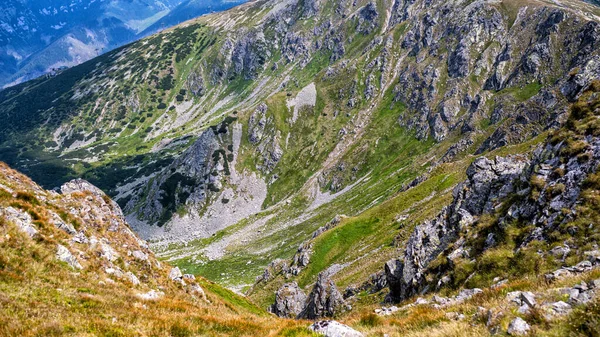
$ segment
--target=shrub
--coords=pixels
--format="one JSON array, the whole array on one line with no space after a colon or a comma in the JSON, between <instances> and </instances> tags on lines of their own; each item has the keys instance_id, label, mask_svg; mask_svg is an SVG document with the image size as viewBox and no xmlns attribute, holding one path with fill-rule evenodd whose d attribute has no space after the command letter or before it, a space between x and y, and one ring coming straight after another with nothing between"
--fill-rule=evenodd
<instances>
[{"instance_id":1,"label":"shrub","mask_svg":"<svg viewBox=\"0 0 600 337\"><path fill-rule=\"evenodd\" d=\"M359 319L359 324L368 327L373 327L381 325L383 321L381 317L373 313L368 313L368 314L361 316L360 321Z\"/></svg>"},{"instance_id":2,"label":"shrub","mask_svg":"<svg viewBox=\"0 0 600 337\"><path fill-rule=\"evenodd\" d=\"M600 336L600 301L596 300L585 307L580 307L573 311L567 321L569 330L571 330L575 336Z\"/></svg>"}]
</instances>

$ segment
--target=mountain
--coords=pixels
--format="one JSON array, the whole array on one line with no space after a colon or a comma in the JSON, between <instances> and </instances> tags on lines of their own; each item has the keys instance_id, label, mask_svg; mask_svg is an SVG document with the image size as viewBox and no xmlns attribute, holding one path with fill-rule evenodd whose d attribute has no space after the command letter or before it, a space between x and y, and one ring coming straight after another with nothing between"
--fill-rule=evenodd
<instances>
[{"instance_id":1,"label":"mountain","mask_svg":"<svg viewBox=\"0 0 600 337\"><path fill-rule=\"evenodd\" d=\"M0 158L50 189L73 178L84 177L119 202L132 229L147 241L161 259L245 294L260 306L282 316L312 319L337 315L357 330L397 334L409 331L397 327L434 325L441 335L483 334L527 327L534 332L562 335L592 326L585 317L596 315L597 243L595 173L597 167L596 122L600 73L600 8L586 2L502 1L303 0L293 1L264 0L247 3L224 12L203 16L113 51L50 78L41 78L0 91ZM382 301L407 304L382 308ZM564 325L571 318L580 326Z\"/></svg>"},{"instance_id":2,"label":"mountain","mask_svg":"<svg viewBox=\"0 0 600 337\"><path fill-rule=\"evenodd\" d=\"M214 10L224 10L238 3L234 2L216 2L202 6L189 6L187 2L182 3L178 0L90 1L39 1L7 0L0 12L0 82L1 86L16 84L48 73L52 74L64 68L79 64L105 52L167 27ZM179 13L185 10L185 17Z\"/></svg>"},{"instance_id":3,"label":"mountain","mask_svg":"<svg viewBox=\"0 0 600 337\"><path fill-rule=\"evenodd\" d=\"M231 336L231 330L240 336L251 336L264 332L283 335L291 330L308 331L301 322L275 321L268 314L244 298L209 281L189 275L158 261L146 242L133 233L126 223L118 205L97 188L83 180L73 180L62 185L60 193L44 190L25 176L0 163L0 275L1 303L0 334L4 336L33 336L98 335L129 336L134 335L185 336L190 335Z\"/></svg>"}]
</instances>

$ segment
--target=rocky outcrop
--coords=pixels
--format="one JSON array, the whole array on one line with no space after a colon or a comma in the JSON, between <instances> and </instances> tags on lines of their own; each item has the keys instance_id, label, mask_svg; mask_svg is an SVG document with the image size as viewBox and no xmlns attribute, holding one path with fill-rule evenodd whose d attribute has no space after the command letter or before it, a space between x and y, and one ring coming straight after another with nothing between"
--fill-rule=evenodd
<instances>
[{"instance_id":1,"label":"rocky outcrop","mask_svg":"<svg viewBox=\"0 0 600 337\"><path fill-rule=\"evenodd\" d=\"M58 246L57 244L57 251L56 255L59 260L65 262L74 269L82 269L81 265L78 261L65 246L59 244Z\"/></svg>"},{"instance_id":2,"label":"rocky outcrop","mask_svg":"<svg viewBox=\"0 0 600 337\"><path fill-rule=\"evenodd\" d=\"M283 284L278 290L275 295L275 302L268 310L281 317L311 319L317 319L323 317L331 317L347 309L345 301L342 295L338 290L335 284L330 278L329 273L325 272L320 272L316 282L308 296L299 288L296 282Z\"/></svg>"},{"instance_id":3,"label":"rocky outcrop","mask_svg":"<svg viewBox=\"0 0 600 337\"><path fill-rule=\"evenodd\" d=\"M506 158L496 157L493 161L483 157L476 160L467 170L468 179L456 187L453 192L453 201L451 205L446 207L432 220L427 221L416 227L409 239L402 259L389 261L385 266L386 279L390 289L389 300L396 301L405 299L418 293L427 287L427 283L424 277L428 264L458 238L459 232L474 223L477 217L484 213L493 211L504 198L515 191L515 185L528 162L524 157L515 156Z\"/></svg>"},{"instance_id":4,"label":"rocky outcrop","mask_svg":"<svg viewBox=\"0 0 600 337\"><path fill-rule=\"evenodd\" d=\"M196 70L198 71L191 71L187 79L185 84L188 90L194 95L199 97L204 95L205 89L205 85L201 70Z\"/></svg>"},{"instance_id":5,"label":"rocky outcrop","mask_svg":"<svg viewBox=\"0 0 600 337\"><path fill-rule=\"evenodd\" d=\"M306 304L299 316L299 318L316 319L323 317L331 317L345 309L345 303L342 295L338 290L334 283L325 272L321 272L317 277L317 281L308 297Z\"/></svg>"},{"instance_id":6,"label":"rocky outcrop","mask_svg":"<svg viewBox=\"0 0 600 337\"><path fill-rule=\"evenodd\" d=\"M242 35L242 36L233 47L231 56L232 68L232 75L242 75L246 79L255 79L260 71L261 71L267 59L271 54L264 35L261 31L251 31Z\"/></svg>"},{"instance_id":7,"label":"rocky outcrop","mask_svg":"<svg viewBox=\"0 0 600 337\"><path fill-rule=\"evenodd\" d=\"M310 261L310 257L312 254L312 242L305 242L299 246L298 250L294 255L290 267L290 272L294 275L298 275L302 269L306 267Z\"/></svg>"},{"instance_id":8,"label":"rocky outcrop","mask_svg":"<svg viewBox=\"0 0 600 337\"><path fill-rule=\"evenodd\" d=\"M275 298L275 302L269 309L269 311L280 317L293 318L298 317L304 308L307 297L305 293L299 288L296 282L288 283L281 286L276 293Z\"/></svg>"},{"instance_id":9,"label":"rocky outcrop","mask_svg":"<svg viewBox=\"0 0 600 337\"><path fill-rule=\"evenodd\" d=\"M209 129L201 134L197 141L170 165L156 175L147 186L142 186L133 196L126 205L125 210L128 214L132 213L138 219L153 224L163 225L170 220L173 215L179 208L189 204L194 205L201 205L206 199L208 194L213 190L217 191L221 186L220 177L215 168L226 159L219 155L218 160L214 161L214 154L219 148L219 141L213 130Z\"/></svg>"},{"instance_id":10,"label":"rocky outcrop","mask_svg":"<svg viewBox=\"0 0 600 337\"><path fill-rule=\"evenodd\" d=\"M373 2L369 2L368 4L359 10L358 15L358 25L357 30L363 34L367 35L372 33L378 25L378 21L379 14L377 10L377 5Z\"/></svg>"}]
</instances>

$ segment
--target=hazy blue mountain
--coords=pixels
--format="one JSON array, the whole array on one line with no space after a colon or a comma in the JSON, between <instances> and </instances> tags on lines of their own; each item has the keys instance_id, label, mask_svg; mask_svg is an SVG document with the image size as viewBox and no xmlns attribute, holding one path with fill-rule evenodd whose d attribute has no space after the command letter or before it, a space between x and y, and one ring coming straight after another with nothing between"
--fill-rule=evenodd
<instances>
[{"instance_id":1,"label":"hazy blue mountain","mask_svg":"<svg viewBox=\"0 0 600 337\"><path fill-rule=\"evenodd\" d=\"M0 5L0 87L22 82L59 69L76 65L109 50L185 20L216 10L226 9L240 2L224 2L219 0L197 1L163 0L44 0L40 1L20 0L1 0Z\"/></svg>"}]
</instances>

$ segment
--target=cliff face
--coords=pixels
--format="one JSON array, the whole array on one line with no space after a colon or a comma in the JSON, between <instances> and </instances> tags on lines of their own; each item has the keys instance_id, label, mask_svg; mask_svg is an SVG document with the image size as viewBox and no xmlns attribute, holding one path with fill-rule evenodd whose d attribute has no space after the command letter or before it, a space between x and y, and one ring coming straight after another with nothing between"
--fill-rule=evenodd
<instances>
[{"instance_id":1,"label":"cliff face","mask_svg":"<svg viewBox=\"0 0 600 337\"><path fill-rule=\"evenodd\" d=\"M521 156L497 157L493 160L478 157L467 170L467 180L454 188L452 203L446 207L433 219L417 226L407 241L402 259L389 261L384 268L390 289L389 300L404 300L423 291L431 290L442 286L471 284L498 277L502 279L512 275L524 262L518 259L529 258L551 266L556 259L563 262L584 259L586 255L595 256L591 251L597 252L598 227L592 224L597 215L595 190L600 153L596 118L600 112L600 83L596 80L591 89L584 93L570 109L570 115L564 127L553 132L544 143L539 145L530 158ZM485 265L486 255L497 254L502 251L508 254L500 261L486 261L499 265L494 270ZM460 270L469 259L473 268L470 275L460 275ZM503 262L512 264L506 271L499 267ZM594 257L591 262L597 264Z\"/></svg>"}]
</instances>

